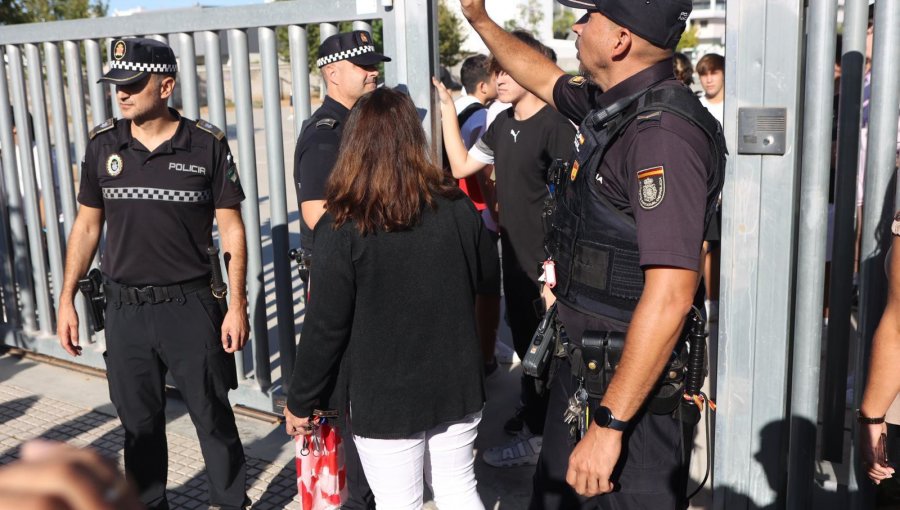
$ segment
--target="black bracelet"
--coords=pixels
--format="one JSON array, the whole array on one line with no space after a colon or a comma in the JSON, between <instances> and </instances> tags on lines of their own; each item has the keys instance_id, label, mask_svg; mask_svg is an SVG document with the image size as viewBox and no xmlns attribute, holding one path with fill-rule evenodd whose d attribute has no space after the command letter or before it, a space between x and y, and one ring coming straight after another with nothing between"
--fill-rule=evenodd
<instances>
[{"instance_id":1,"label":"black bracelet","mask_svg":"<svg viewBox=\"0 0 900 510\"><path fill-rule=\"evenodd\" d=\"M877 418L871 418L864 415L860 409L857 409L856 413L857 417L857 423L865 425L873 425L884 424L886 416L882 416Z\"/></svg>"}]
</instances>

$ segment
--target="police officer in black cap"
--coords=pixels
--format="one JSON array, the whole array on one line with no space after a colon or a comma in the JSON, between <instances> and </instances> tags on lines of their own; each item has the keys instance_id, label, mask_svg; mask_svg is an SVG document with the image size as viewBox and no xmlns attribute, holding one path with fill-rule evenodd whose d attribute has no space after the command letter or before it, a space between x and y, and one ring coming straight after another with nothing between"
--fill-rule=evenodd
<instances>
[{"instance_id":1,"label":"police officer in black cap","mask_svg":"<svg viewBox=\"0 0 900 510\"><path fill-rule=\"evenodd\" d=\"M343 127L350 110L361 96L376 89L379 72L376 64L391 60L376 51L373 38L369 32L356 30L327 37L319 46L317 64L328 89L322 105L304 124L296 145L294 159L294 177L301 216L301 247L311 264L315 263L313 254L314 228L325 211L326 182L337 159ZM348 500L341 507L348 510L374 508L374 497L368 485L353 440L345 440L345 451ZM339 376L338 387L330 404L346 412L345 380ZM346 421L342 430L349 432ZM343 420L348 413L341 412Z\"/></svg>"},{"instance_id":2,"label":"police officer in black cap","mask_svg":"<svg viewBox=\"0 0 900 510\"><path fill-rule=\"evenodd\" d=\"M680 418L689 414L678 404L656 405L660 380L675 351L682 347L686 318L703 296L699 283L704 228L710 220L722 182L726 152L720 126L673 75L672 56L692 8L691 0L559 0L561 4L589 11L573 25L582 75L573 77L502 30L487 16L483 0L461 0L463 13L511 77L580 125L568 165L559 177L544 275L557 298L559 319L569 339L569 358L557 362L541 455L536 473L531 509L684 508L687 473L682 458L692 447L685 441L693 427ZM584 363L588 338L624 339L620 363L608 384L594 385L584 406L572 396L596 374L599 363ZM575 413L586 426L582 433L562 420L571 402Z\"/></svg>"},{"instance_id":3,"label":"police officer in black cap","mask_svg":"<svg viewBox=\"0 0 900 510\"><path fill-rule=\"evenodd\" d=\"M77 280L89 269L105 220L107 231L101 265L106 299L106 360L110 394L125 431L125 466L128 478L136 484L142 501L149 509L168 509L166 486L168 464L165 428L165 377L171 374L195 425L207 470L211 508L240 509L251 503L245 493L246 463L227 391L236 388L234 352L242 350L248 338L247 304L245 291L246 255L245 235L239 204L245 198L224 132L207 122L182 118L176 110L166 107L175 87L176 61L171 47L151 39L120 39L113 42L109 70L100 81L116 84L116 99L123 119L110 119L92 130L83 162L79 198L81 206L68 242L65 272L58 314L58 334L62 347L73 356L79 355L78 318L73 303ZM230 306L224 315L211 291L211 262L206 249L212 244L212 222L216 218L230 284Z\"/></svg>"}]
</instances>

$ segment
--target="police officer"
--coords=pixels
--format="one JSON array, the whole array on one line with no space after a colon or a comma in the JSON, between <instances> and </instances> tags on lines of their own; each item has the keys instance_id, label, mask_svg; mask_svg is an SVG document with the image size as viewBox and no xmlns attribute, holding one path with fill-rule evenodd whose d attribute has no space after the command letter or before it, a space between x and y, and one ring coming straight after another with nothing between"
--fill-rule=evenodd
<instances>
[{"instance_id":1,"label":"police officer","mask_svg":"<svg viewBox=\"0 0 900 510\"><path fill-rule=\"evenodd\" d=\"M461 0L463 13L511 77L580 125L567 170L560 176L552 231L547 241L549 256L545 274L557 298L559 317L570 340L570 353L583 352L585 332L607 338L624 334L624 350L612 380L588 400L590 422L579 442L563 419L571 396L577 392L576 374L592 370L573 356L559 364L552 389L541 456L536 472L531 509L618 508L684 508L686 469L681 458L691 448L681 437L692 427L679 419L681 406L664 414L653 413L654 390L674 350L679 349L686 316L703 296L698 288L704 227L710 220L721 185L725 152L720 126L673 75L672 56L692 7L690 0L559 0L561 4L589 10L573 27L583 76L571 76L509 35L488 17L482 0Z\"/></svg>"},{"instance_id":2,"label":"police officer","mask_svg":"<svg viewBox=\"0 0 900 510\"><path fill-rule=\"evenodd\" d=\"M308 257L312 254L314 228L325 211L326 182L337 159L343 127L349 111L360 97L376 88L379 74L377 63L391 60L376 51L370 32L358 30L329 36L319 45L317 63L327 87L327 93L320 108L305 122L297 141L294 159L294 177L301 216L301 247ZM374 497L368 485L353 440L344 441L348 497L341 507L349 510L374 507ZM339 386L330 404L341 408L342 390L347 382L339 377ZM349 430L345 421L343 431ZM314 255L308 259L314 264Z\"/></svg>"},{"instance_id":3,"label":"police officer","mask_svg":"<svg viewBox=\"0 0 900 510\"><path fill-rule=\"evenodd\" d=\"M110 119L92 130L82 165L79 199L81 206L69 239L64 280L59 305L58 334L62 347L73 356L79 356L78 317L72 303L78 279L88 270L105 221L107 232L101 263L106 297L106 361L110 395L125 430L125 469L138 488L141 500L149 509L168 509L166 483L168 463L165 429L165 376L170 373L186 404L197 432L207 470L211 508L242 509L250 502L245 493L246 463L227 392L237 387L233 353L244 348L249 332L245 289L246 257L245 233L239 207L244 195L224 132L206 121L186 119L166 105L175 87L176 61L171 47L151 39L118 39L112 44L110 68L100 81L116 84L116 99L123 119ZM224 316L211 292L211 264L206 250L212 242L212 221L216 218L231 285L230 305Z\"/></svg>"}]
</instances>

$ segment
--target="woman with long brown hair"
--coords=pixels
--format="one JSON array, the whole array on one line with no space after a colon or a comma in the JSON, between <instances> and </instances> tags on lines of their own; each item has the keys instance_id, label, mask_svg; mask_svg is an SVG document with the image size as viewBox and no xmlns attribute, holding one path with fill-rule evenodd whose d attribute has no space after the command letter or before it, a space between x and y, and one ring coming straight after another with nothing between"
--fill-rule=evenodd
<instances>
[{"instance_id":1,"label":"woman with long brown hair","mask_svg":"<svg viewBox=\"0 0 900 510\"><path fill-rule=\"evenodd\" d=\"M474 319L474 296L477 283L498 271L496 249L473 206L430 158L425 136L412 101L403 94L383 87L362 97L351 111L344 132L339 158L327 185L326 214L315 229L316 262L310 275L316 289L311 295L285 411L289 435L304 433L313 409L335 404L323 402L340 364L349 379L349 406L353 437L379 510L422 508L423 474L440 508L483 510L474 475L473 446L484 401L482 362Z\"/></svg>"}]
</instances>

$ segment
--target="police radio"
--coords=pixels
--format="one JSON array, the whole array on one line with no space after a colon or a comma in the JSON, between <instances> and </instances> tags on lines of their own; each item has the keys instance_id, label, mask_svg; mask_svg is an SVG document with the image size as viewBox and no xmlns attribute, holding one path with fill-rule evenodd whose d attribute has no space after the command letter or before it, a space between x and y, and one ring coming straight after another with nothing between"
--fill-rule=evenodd
<instances>
[{"instance_id":1,"label":"police radio","mask_svg":"<svg viewBox=\"0 0 900 510\"><path fill-rule=\"evenodd\" d=\"M545 314L533 336L522 363L523 369L526 375L537 378L542 377L547 368L554 349L558 326L556 319L557 313L556 304L553 304Z\"/></svg>"}]
</instances>

